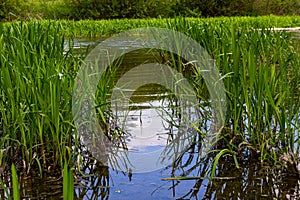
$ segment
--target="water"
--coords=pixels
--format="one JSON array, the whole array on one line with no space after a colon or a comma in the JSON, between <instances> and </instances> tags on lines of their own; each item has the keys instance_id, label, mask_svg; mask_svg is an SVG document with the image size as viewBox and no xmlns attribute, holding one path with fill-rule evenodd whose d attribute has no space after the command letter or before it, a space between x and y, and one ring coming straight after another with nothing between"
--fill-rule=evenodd
<instances>
[{"instance_id":1,"label":"water","mask_svg":"<svg viewBox=\"0 0 300 200\"><path fill-rule=\"evenodd\" d=\"M149 172L143 173L134 173L130 179L127 172L123 173L111 170L109 173L109 181L110 185L108 199L216 199L268 199L272 197L282 199L290 199L299 198L299 181L297 177L290 176L288 171L285 171L279 168L271 168L261 165L258 160L243 160L243 158L239 158L240 168L236 168L231 157L229 156L220 161L220 165L216 170L217 179L209 181L206 173L212 163L212 159L202 159L199 155L200 148L195 146L174 163L175 165ZM133 103L130 105L136 108L129 112L125 122L125 128L132 135L127 140L128 149L134 151L142 153L153 151L157 149L164 148L168 140L167 136L170 130L176 133L176 128L168 126L166 120L169 113L175 122L179 121L174 114L174 110L167 109L170 102L167 98L166 91L156 85L150 85L139 88L132 97ZM158 61L144 50L132 52L129 56L124 58L124 68L125 73L129 71L132 66L136 66L146 61L151 62ZM161 180L164 178L175 177L177 176L198 177L198 179L177 181L175 180ZM94 190L91 190L86 193L92 196ZM161 108L165 108L161 114ZM298 38L299 34L294 36ZM137 73L136 76L142 76Z\"/></svg>"},{"instance_id":2,"label":"water","mask_svg":"<svg viewBox=\"0 0 300 200\"><path fill-rule=\"evenodd\" d=\"M220 160L220 164L216 170L216 179L209 181L206 173L213 161L211 158L201 158L202 148L200 144L192 143L186 153L179 156L174 165L170 163L163 165L151 165L155 160L149 156L151 152L160 152L153 155L159 156L170 140L170 135L178 134L178 125L180 121L176 111L176 101L173 102L166 89L155 84L148 84L137 89L131 97L130 108L121 105L113 106L113 112L117 117L117 126L122 126L128 134L124 139L129 151L144 155L132 166L147 166L154 170L135 171L132 167L132 173L127 170L122 171L102 166L84 153L82 162L87 164L80 169L83 174L76 172L75 183L75 199L181 199L268 199L272 198L283 199L291 199L300 198L298 178L289 176L289 172L281 169L269 168L260 164L258 160L245 160L238 158L240 165L239 170L235 167L232 157L228 156ZM55 172L44 173L41 179L35 172L28 176L20 176L21 188L23 199L58 199L62 197L62 179L60 170ZM156 62L157 58L145 50L131 52L125 57L118 76L122 76L139 64ZM74 41L75 49L91 49L104 39L91 40L79 39ZM162 179L179 176L185 177L190 180L164 180ZM0 190L0 199L6 198L5 192ZM143 76L137 72L132 76ZM195 135L193 139L197 141L199 136ZM8 185L10 180L6 179ZM170 121L175 124L170 125ZM191 116L194 116L193 110Z\"/></svg>"}]
</instances>

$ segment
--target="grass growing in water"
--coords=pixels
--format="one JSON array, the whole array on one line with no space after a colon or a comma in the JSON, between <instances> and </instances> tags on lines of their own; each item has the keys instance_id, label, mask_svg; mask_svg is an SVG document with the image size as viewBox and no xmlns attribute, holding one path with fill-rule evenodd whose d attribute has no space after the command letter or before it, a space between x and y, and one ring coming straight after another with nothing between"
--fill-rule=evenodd
<instances>
[{"instance_id":1,"label":"grass growing in water","mask_svg":"<svg viewBox=\"0 0 300 200\"><path fill-rule=\"evenodd\" d=\"M24 168L29 170L32 164L37 164L40 168L55 167L69 159L68 151L71 147L70 141L73 127L72 123L71 106L71 90L78 65L77 58L72 57L72 55L64 52L64 39L60 32L61 28L59 25L50 24L47 28L38 23L16 23L1 30L0 44L1 48L0 75L0 108L1 130L2 134L1 143L1 149L4 149L9 163L18 161L19 165L24 160L26 165Z\"/></svg>"},{"instance_id":2,"label":"grass growing in water","mask_svg":"<svg viewBox=\"0 0 300 200\"><path fill-rule=\"evenodd\" d=\"M18 181L18 177L15 166L16 165L12 164L12 178L13 192L13 196L15 200L19 200L20 198L19 185Z\"/></svg>"},{"instance_id":3,"label":"grass growing in water","mask_svg":"<svg viewBox=\"0 0 300 200\"><path fill-rule=\"evenodd\" d=\"M66 200L73 200L74 198L74 184L73 171L68 168L68 164L66 163L64 164L63 179L63 199Z\"/></svg>"},{"instance_id":4,"label":"grass growing in water","mask_svg":"<svg viewBox=\"0 0 300 200\"><path fill-rule=\"evenodd\" d=\"M33 165L42 171L49 168L62 167L63 163L71 161L72 147L71 137L74 133L73 118L71 114L71 97L74 80L81 60L73 55L71 48L68 52L64 52L64 34L71 36L88 36L107 35L138 27L153 26L166 27L180 31L198 41L211 55L223 76L227 94L227 106L226 125L223 129L222 136L216 147L218 154L215 164L211 169L216 169L220 156L229 154L236 156L238 163L249 156L271 164L286 164L288 168L295 169L296 158L300 149L298 144L300 103L299 98L299 56L290 42L290 33L270 31L262 28L267 28L271 26L299 25L299 17L292 17L282 18L273 16L269 19L265 17L257 18L178 19L124 20L100 21L82 21L36 22L4 24L0 26L0 125L1 138L0 143L2 168L15 162L18 169L23 168L29 172ZM200 72L195 72L195 86L200 98L207 98L202 96L204 88ZM108 92L105 85L100 83L104 92ZM98 109L100 116L102 111Z\"/></svg>"},{"instance_id":5,"label":"grass growing in water","mask_svg":"<svg viewBox=\"0 0 300 200\"><path fill-rule=\"evenodd\" d=\"M286 165L291 174L298 174L296 164L300 146L298 142L299 135L299 115L300 111L299 80L299 56L291 42L290 38L291 34L284 32L278 32L267 30L268 27L251 26L241 23L237 20L233 20L230 24L222 24L204 23L200 26L196 26L183 19L179 19L170 23L169 27L185 33L200 43L210 54L214 60L222 75L227 95L227 105L226 122L223 128L221 137L215 148L219 149L219 153L215 157L219 159L219 156L229 154L235 159L232 161L236 163L236 155L241 163L243 159L250 157L257 159L263 163ZM195 76L198 81L196 88L202 88L203 82L200 72L195 72ZM218 162L214 162L212 169L215 169ZM226 154L224 152L224 148L228 149Z\"/></svg>"}]
</instances>

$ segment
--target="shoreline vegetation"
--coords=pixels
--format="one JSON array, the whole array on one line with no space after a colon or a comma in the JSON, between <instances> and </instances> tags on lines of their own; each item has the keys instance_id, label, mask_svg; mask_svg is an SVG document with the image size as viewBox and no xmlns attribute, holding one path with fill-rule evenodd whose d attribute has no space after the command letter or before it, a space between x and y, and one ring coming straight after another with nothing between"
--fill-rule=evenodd
<instances>
[{"instance_id":1,"label":"shoreline vegetation","mask_svg":"<svg viewBox=\"0 0 300 200\"><path fill-rule=\"evenodd\" d=\"M147 27L153 27L168 28L181 19L194 26L199 25L199 28L203 28L212 24L221 26L223 23L234 24L238 27L240 26L241 28L245 26L249 29L268 29L276 31L297 32L300 26L300 16L279 16L271 15L269 16L265 16L251 17L247 16L243 17L225 17L203 18L186 18L180 17L174 18L158 19L154 18L148 19L120 19L98 20L92 20L86 19L77 21L71 20L38 20L22 21L8 22L0 24L0 27L10 26L12 24L18 24L27 23L25 24L37 23L46 28L50 24L60 26L60 34L66 37L98 37L109 36L132 29Z\"/></svg>"},{"instance_id":2,"label":"shoreline vegetation","mask_svg":"<svg viewBox=\"0 0 300 200\"><path fill-rule=\"evenodd\" d=\"M28 173L32 170L39 170L41 175L46 171L66 167L66 163L70 166L78 165L76 169L80 170L82 164L75 158L79 153L80 146L74 124L72 113L72 91L75 77L87 52L75 53L72 46L65 52L65 43L72 43L72 38L108 36L131 29L151 26L167 28L181 32L199 42L214 60L222 75L227 97L227 110L225 122L220 138L210 155L213 159L213 164L208 170L208 175L215 177L219 161L226 157L238 166L246 160L253 159L264 165L269 165L275 168L280 168L292 175L299 177L297 165L300 148L299 136L300 132L299 116L300 110L300 71L299 42L293 43L291 34L287 30L275 31L276 27L289 28L300 26L300 16L271 16L254 17L179 18L155 19L134 19L84 20L77 21L67 20L39 20L7 22L0 24L0 144L0 167L2 174L10 173L12 164L14 164L18 172ZM99 121L105 125L109 123L106 104L106 97L111 91L107 88L113 88L113 81L101 80L98 85L99 92L100 101L97 110ZM198 98L209 104L209 99L202 95L205 88L201 73L193 70L193 83ZM169 62L176 66L179 61L184 66L183 60L176 61L176 57L164 52L164 58L170 58ZM100 83L109 83L111 87ZM73 188L71 184L67 186ZM71 176L67 175L72 180Z\"/></svg>"},{"instance_id":3,"label":"shoreline vegetation","mask_svg":"<svg viewBox=\"0 0 300 200\"><path fill-rule=\"evenodd\" d=\"M4 160L14 157L8 152L12 151L21 156L26 164L25 168L30 168L31 163L37 162L40 168L48 168L47 163L63 166L64 161L68 158L72 147L70 137L73 133L73 119L71 113L71 98L73 81L82 60L74 55L72 47L68 52L64 54L64 47L67 37L90 37L114 34L129 29L148 26L163 27L181 31L199 42L215 60L221 71L222 75L233 74L224 80L228 95L229 112L227 117L228 129L238 133L244 132L239 125L245 127L245 117L248 121L248 134L253 133L261 135L258 130L265 132L271 129L284 135L284 130L289 131L289 138L280 138L289 143L298 128L297 108L299 112L299 82L298 55L291 43L289 33L267 30L273 26L299 26L300 17L273 17L224 17L208 19L184 18L167 19L129 20L111 20L93 21L89 20L77 21L38 21L6 23L0 27L1 37L1 62L0 80L1 97L0 106L2 159ZM270 138L256 138L252 141L243 137L249 146L253 142L263 149ZM232 78L240 82L239 87L231 82ZM270 96L259 96L264 92ZM262 125L255 124L261 121ZM248 95L250 91L254 96ZM285 111L291 109L291 113ZM49 152L52 156L46 156ZM263 154L265 149L260 150ZM281 154L290 152L284 151ZM5 161L1 163L5 165Z\"/></svg>"}]
</instances>

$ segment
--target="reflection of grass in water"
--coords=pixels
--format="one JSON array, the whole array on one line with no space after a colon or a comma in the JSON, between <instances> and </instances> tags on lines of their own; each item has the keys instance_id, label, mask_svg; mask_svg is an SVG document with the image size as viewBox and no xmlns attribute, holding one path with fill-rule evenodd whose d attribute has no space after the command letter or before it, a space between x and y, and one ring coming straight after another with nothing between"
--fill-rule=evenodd
<instances>
[{"instance_id":1,"label":"reflection of grass in water","mask_svg":"<svg viewBox=\"0 0 300 200\"><path fill-rule=\"evenodd\" d=\"M199 41L214 59L217 66L224 77L222 80L224 82L227 94L227 105L226 122L224 126L219 140L214 146L213 152L217 151L216 158L222 154L229 153L235 158L239 155L242 149L248 149L249 153L243 157L255 157L259 158L261 162L276 164L283 163L282 156L288 154L291 162L297 162L294 158L293 154L298 154L300 145L293 146L298 137L295 133L299 130L299 66L299 56L294 53L295 48L290 45L290 34L283 32L275 32L264 30L251 30L245 25L232 24L232 25L223 24L217 27L211 24L202 24L204 31L200 31L196 26L191 26L186 20L178 20L176 26L178 30L187 31L190 36ZM199 82L195 82L195 88L202 88L201 72L194 69L194 75ZM176 56L164 56L171 58L171 63L175 63L174 66L178 66L181 61L176 60ZM213 169L217 167L218 162L214 162ZM288 165L289 168L296 166L294 165ZM297 173L295 169L290 170ZM174 26L170 24L170 29ZM227 148L226 153L224 148Z\"/></svg>"},{"instance_id":2,"label":"reflection of grass in water","mask_svg":"<svg viewBox=\"0 0 300 200\"><path fill-rule=\"evenodd\" d=\"M258 24L264 24L269 25L274 17L268 18L224 18L203 20L198 19L146 20L136 21L126 28L152 24L160 26L168 26L187 34L199 42L209 53L215 61L222 75L227 94L227 105L226 122L219 140L212 150L211 155L215 156L225 148L237 156L240 166L243 159L257 158L259 162L267 163L272 166L281 165L287 168L289 172L296 173L295 166L299 152L298 137L295 133L299 132L299 58L289 40L289 33L257 30ZM61 36L63 32L60 26L65 26L69 35L74 30L74 35L83 34L89 35L108 34L124 30L121 26L113 26L120 21L90 22L63 22L19 23L0 25L2 36L0 40L1 47L0 74L0 132L2 136L0 142L3 168L15 162L17 170L23 168L26 172L38 167L42 169L62 167L65 161L72 162L72 153L79 148L72 149L72 142L74 133L73 118L71 114L71 92L77 70L82 60L74 56L72 48L65 55L63 51L64 41ZM110 123L108 119L110 115L104 112L107 107L107 94L111 90L107 85L113 86L113 80L109 82L99 82L99 97L98 102L97 113L104 126ZM205 88L201 73L191 66L189 70L193 70L190 80L199 99L211 103L205 97ZM94 32L87 33L96 23L111 24L105 29L101 28L100 32L95 28ZM177 57L168 57L183 70L186 63L180 65L183 60L175 60ZM215 166L207 169L215 168L219 172L218 168L223 166L216 162ZM201 136L194 142L200 146ZM290 21L291 18L275 18L278 19ZM205 134L205 130L200 130L198 135ZM132 23L125 19L122 23ZM276 25L284 24L282 21Z\"/></svg>"},{"instance_id":3,"label":"reflection of grass in water","mask_svg":"<svg viewBox=\"0 0 300 200\"><path fill-rule=\"evenodd\" d=\"M150 102L152 101L165 99L169 94L168 95L168 90L166 90L163 86L156 84L148 84L140 87L134 92L130 98L130 102L133 103L137 103Z\"/></svg>"},{"instance_id":4,"label":"reflection of grass in water","mask_svg":"<svg viewBox=\"0 0 300 200\"><path fill-rule=\"evenodd\" d=\"M216 176L210 180L205 174L209 167L209 163L212 162L212 159L205 159L200 162L185 167L182 165L178 167L178 171L182 171L186 172L167 180L170 184L170 188L175 189L180 186L181 183L187 179L186 181L193 182L192 187L186 190L185 194L176 198L183 198L181 199L190 198L188 199L204 197L208 199L223 198L227 199L231 198L236 199L238 198L243 199L247 199L272 197L281 199L286 197L288 195L298 198L299 194L294 193L294 188L300 187L297 182L298 178L290 175L287 170L283 170L279 166L276 168L261 165L258 160L247 160L239 159L240 165L239 169L235 168L232 157L228 156L224 156L219 162ZM189 173L198 174L198 176L189 176ZM174 181L172 185L170 181Z\"/></svg>"}]
</instances>

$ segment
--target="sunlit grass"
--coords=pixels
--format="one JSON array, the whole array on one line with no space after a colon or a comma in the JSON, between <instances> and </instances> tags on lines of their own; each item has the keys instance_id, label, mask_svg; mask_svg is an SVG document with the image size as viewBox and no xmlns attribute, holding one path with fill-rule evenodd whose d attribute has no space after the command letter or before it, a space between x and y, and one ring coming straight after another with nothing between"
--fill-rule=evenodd
<instances>
[{"instance_id":1,"label":"sunlit grass","mask_svg":"<svg viewBox=\"0 0 300 200\"><path fill-rule=\"evenodd\" d=\"M227 95L227 105L226 122L222 130L222 134L218 142L214 148L220 149L217 154L213 163L211 175L214 175L218 159L223 155L230 155L234 157L234 161L238 167L236 152L241 159L246 159L244 155L257 159L258 158L262 163L277 164L284 164L283 154L291 164L299 162L295 158L299 153L300 146L298 142L299 135L299 113L300 109L299 104L300 97L299 78L300 73L299 68L300 62L297 47L293 46L290 38L292 33L271 31L267 29L270 24L267 23L262 27L251 24L244 23L235 17L230 24L226 23L221 23L205 22L197 26L191 24L188 20L180 19L177 21L169 23L169 28L183 32L199 42L209 53L214 60L218 68L223 79ZM202 88L204 82L199 80L197 88ZM201 72L196 72L196 76L201 80ZM212 154L217 153L213 149Z\"/></svg>"},{"instance_id":2,"label":"sunlit grass","mask_svg":"<svg viewBox=\"0 0 300 200\"><path fill-rule=\"evenodd\" d=\"M68 164L64 164L63 177L63 199L66 200L73 200L74 198L74 181L73 174L72 170L68 168Z\"/></svg>"},{"instance_id":3,"label":"sunlit grass","mask_svg":"<svg viewBox=\"0 0 300 200\"><path fill-rule=\"evenodd\" d=\"M182 27L187 26L185 30L180 30L187 34L189 31L189 29L201 28L206 24L212 27L217 27L223 25L229 26L234 23L238 25L241 29L244 28L256 28L283 27L300 27L300 16L276 16L270 15L272 16L246 17L227 17L205 18L185 18L185 20L172 19L159 19L155 18L151 19L123 19L101 20L81 20L77 21L67 20L56 20L58 21L50 20L51 21L43 20L38 23L43 26L47 27L49 23L54 24L60 25L64 27L63 31L65 36L70 37L94 37L107 35L111 35L135 28L148 27L162 27L166 28L169 27L168 24L173 24L173 26L175 22L177 27ZM6 25L10 25L12 23L6 23Z\"/></svg>"},{"instance_id":4,"label":"sunlit grass","mask_svg":"<svg viewBox=\"0 0 300 200\"><path fill-rule=\"evenodd\" d=\"M18 179L18 177L14 163L12 166L12 177L13 193L13 197L15 200L19 200L20 198L19 184Z\"/></svg>"},{"instance_id":5,"label":"sunlit grass","mask_svg":"<svg viewBox=\"0 0 300 200\"><path fill-rule=\"evenodd\" d=\"M0 70L1 94L0 98L1 118L1 127L3 136L1 139L2 148L7 150L7 155L9 154L8 147L12 154L17 146L20 146L22 150L19 158L25 161L27 170L33 164L38 164L45 168L51 163L54 167L62 163L67 156L67 152L65 147L70 145L70 138L73 128L72 124L71 105L71 89L78 64L76 59L63 53L64 47L64 40L59 31L60 27L56 25L51 25L44 27L37 23L26 24L27 23L14 24L2 31L1 44L1 54L2 58L0 62L1 72Z\"/></svg>"},{"instance_id":6,"label":"sunlit grass","mask_svg":"<svg viewBox=\"0 0 300 200\"><path fill-rule=\"evenodd\" d=\"M240 158L240 152L247 152L248 157L258 157L260 161L275 164L283 164L282 157L294 158L299 155L300 147L298 143L299 137L300 86L299 53L290 40L291 33L271 31L263 28L275 27L300 26L300 17L279 17L273 16L252 18L248 17L201 19L158 19L90 21L58 21L20 22L0 24L0 131L2 135L0 140L1 156L0 162L3 168L7 163L18 161L24 164L23 168L28 171L35 167L42 173L43 170L59 167L63 168L63 163L72 162L72 152L77 147L72 148L77 141L72 142L72 136L77 139L72 113L72 90L77 71L82 61L81 57L74 55L72 47L68 52L64 52L66 38L81 37L92 37L110 35L134 28L152 26L170 28L184 33L199 42L208 52L214 60L222 76L227 96L227 104L226 123L222 131L222 137L214 149L215 157L212 168L214 172L221 156L231 154L237 167L244 157ZM106 93L110 92L105 80L100 80L98 90L99 99L97 103L103 105L107 104ZM195 71L196 78L193 85L199 98L209 98L202 95L205 88L200 72ZM106 113L97 106L97 112L103 123L109 123ZM66 177L71 178L71 170ZM109 80L109 84L114 85L113 81ZM109 72L114 76L115 70Z\"/></svg>"}]
</instances>

